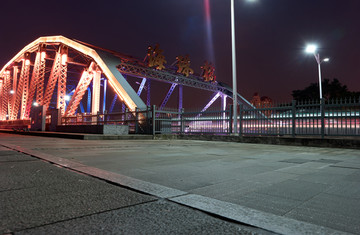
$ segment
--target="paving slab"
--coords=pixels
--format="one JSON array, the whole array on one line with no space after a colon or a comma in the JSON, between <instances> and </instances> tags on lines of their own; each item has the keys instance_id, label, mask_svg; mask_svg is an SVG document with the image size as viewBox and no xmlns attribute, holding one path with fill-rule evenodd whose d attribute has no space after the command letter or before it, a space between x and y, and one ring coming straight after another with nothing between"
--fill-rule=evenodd
<instances>
[{"instance_id":1,"label":"paving slab","mask_svg":"<svg viewBox=\"0 0 360 235\"><path fill-rule=\"evenodd\" d=\"M292 218L299 220L306 221L328 227L336 227L340 230L355 234L359 234L360 228L360 211L353 208L360 208L360 201L357 199L351 199L347 198L345 200L339 196L335 196L324 193L318 195L311 200L299 206L295 209L288 213L286 216ZM349 226L350 223L353 226Z\"/></svg>"},{"instance_id":2,"label":"paving slab","mask_svg":"<svg viewBox=\"0 0 360 235\"><path fill-rule=\"evenodd\" d=\"M316 195L327 190L330 186L324 184L308 182L304 181L296 180L287 180L282 182L274 184L256 191L256 192L268 195L276 196L288 199L296 200L301 201L306 201L312 198Z\"/></svg>"}]
</instances>

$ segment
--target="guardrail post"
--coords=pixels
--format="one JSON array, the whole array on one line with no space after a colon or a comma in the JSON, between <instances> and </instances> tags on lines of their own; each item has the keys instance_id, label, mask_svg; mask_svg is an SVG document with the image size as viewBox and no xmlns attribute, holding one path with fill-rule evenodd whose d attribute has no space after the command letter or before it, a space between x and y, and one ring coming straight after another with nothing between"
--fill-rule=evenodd
<instances>
[{"instance_id":1,"label":"guardrail post","mask_svg":"<svg viewBox=\"0 0 360 235\"><path fill-rule=\"evenodd\" d=\"M296 100L292 100L292 137L295 137L296 135Z\"/></svg>"},{"instance_id":2,"label":"guardrail post","mask_svg":"<svg viewBox=\"0 0 360 235\"><path fill-rule=\"evenodd\" d=\"M126 125L127 123L128 109L129 108L126 108L125 110L125 114L124 121Z\"/></svg>"},{"instance_id":3,"label":"guardrail post","mask_svg":"<svg viewBox=\"0 0 360 235\"><path fill-rule=\"evenodd\" d=\"M97 118L96 116L97 120L97 125L100 125L100 111L97 112Z\"/></svg>"},{"instance_id":4,"label":"guardrail post","mask_svg":"<svg viewBox=\"0 0 360 235\"><path fill-rule=\"evenodd\" d=\"M156 121L155 123L156 115L156 107L157 106L153 105L152 110L152 132L154 139L155 137L155 133L156 129L155 127Z\"/></svg>"},{"instance_id":5,"label":"guardrail post","mask_svg":"<svg viewBox=\"0 0 360 235\"><path fill-rule=\"evenodd\" d=\"M325 100L323 99L321 99L320 102L321 119L321 138L323 139L325 135Z\"/></svg>"},{"instance_id":6,"label":"guardrail post","mask_svg":"<svg viewBox=\"0 0 360 235\"><path fill-rule=\"evenodd\" d=\"M135 111L135 133L138 134L139 128L139 123L138 125L139 118L138 117L139 113L138 109L139 110L136 106Z\"/></svg>"},{"instance_id":7,"label":"guardrail post","mask_svg":"<svg viewBox=\"0 0 360 235\"><path fill-rule=\"evenodd\" d=\"M104 112L104 117L103 115L104 120L103 121L103 125L106 124L107 124L107 118L108 114L106 109Z\"/></svg>"},{"instance_id":8,"label":"guardrail post","mask_svg":"<svg viewBox=\"0 0 360 235\"><path fill-rule=\"evenodd\" d=\"M233 105L230 105L229 116L229 133L231 136L232 132L233 118L232 119L233 113Z\"/></svg>"},{"instance_id":9,"label":"guardrail post","mask_svg":"<svg viewBox=\"0 0 360 235\"><path fill-rule=\"evenodd\" d=\"M184 114L184 108L181 109L180 117L181 119L180 120L181 124L181 128L180 133L183 134L184 132L184 128L185 130L184 126L185 126L183 114Z\"/></svg>"},{"instance_id":10,"label":"guardrail post","mask_svg":"<svg viewBox=\"0 0 360 235\"><path fill-rule=\"evenodd\" d=\"M243 130L242 132L242 127L243 111L243 104L240 104L239 107L239 136L242 136Z\"/></svg>"}]
</instances>

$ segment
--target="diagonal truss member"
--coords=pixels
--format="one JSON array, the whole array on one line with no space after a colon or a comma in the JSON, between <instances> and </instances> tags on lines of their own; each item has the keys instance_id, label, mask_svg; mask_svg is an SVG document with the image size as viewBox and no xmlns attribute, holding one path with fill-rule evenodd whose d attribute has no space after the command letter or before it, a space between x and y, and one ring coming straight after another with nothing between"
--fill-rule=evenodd
<instances>
[{"instance_id":1,"label":"diagonal truss member","mask_svg":"<svg viewBox=\"0 0 360 235\"><path fill-rule=\"evenodd\" d=\"M43 102L39 102L41 103L48 108L50 104L57 81L58 83L57 107L59 110L60 108L62 114L64 113L65 103L66 84L67 62L67 52L66 48L62 46L56 54L48 82L45 92Z\"/></svg>"},{"instance_id":2,"label":"diagonal truss member","mask_svg":"<svg viewBox=\"0 0 360 235\"><path fill-rule=\"evenodd\" d=\"M29 93L27 101L25 114L25 118L29 118L32 104L36 90L36 88L38 88L38 92L39 94L39 90L43 90L43 86L42 89L38 84L40 80L44 81L45 69L45 54L43 53L39 50L36 55L34 67L30 83Z\"/></svg>"},{"instance_id":3,"label":"diagonal truss member","mask_svg":"<svg viewBox=\"0 0 360 235\"><path fill-rule=\"evenodd\" d=\"M83 71L82 75L73 95L66 110L65 115L68 116L74 115L84 95L94 76L97 72L93 70L95 66L94 62L92 62L89 67Z\"/></svg>"},{"instance_id":4,"label":"diagonal truss member","mask_svg":"<svg viewBox=\"0 0 360 235\"><path fill-rule=\"evenodd\" d=\"M3 86L1 90L0 88L0 97L2 102L0 103L1 107L1 115L0 120L6 120L6 116L9 110L9 95L11 83L10 78L10 71L6 71L4 76L3 77Z\"/></svg>"},{"instance_id":5,"label":"diagonal truss member","mask_svg":"<svg viewBox=\"0 0 360 235\"><path fill-rule=\"evenodd\" d=\"M12 108L12 112L10 116L11 118L9 119L13 120L17 119L18 112L21 104L20 117L20 119L22 119L25 112L26 102L28 90L28 83L30 67L30 62L29 60L25 58L22 62L22 66L20 74L20 76L16 91L17 91L15 96L14 96Z\"/></svg>"},{"instance_id":6,"label":"diagonal truss member","mask_svg":"<svg viewBox=\"0 0 360 235\"><path fill-rule=\"evenodd\" d=\"M175 88L177 85L176 83L173 83L170 88L167 94L159 108L159 110L162 110L164 108L168 101Z\"/></svg>"}]
</instances>

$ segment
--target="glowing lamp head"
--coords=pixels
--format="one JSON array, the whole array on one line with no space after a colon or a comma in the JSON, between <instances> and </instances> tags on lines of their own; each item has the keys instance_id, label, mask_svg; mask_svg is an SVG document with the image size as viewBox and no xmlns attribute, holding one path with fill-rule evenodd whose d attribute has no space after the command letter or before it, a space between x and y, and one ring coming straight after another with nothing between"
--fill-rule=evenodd
<instances>
[{"instance_id":1,"label":"glowing lamp head","mask_svg":"<svg viewBox=\"0 0 360 235\"><path fill-rule=\"evenodd\" d=\"M26 59L25 62L26 67L27 66L30 65L30 60Z\"/></svg>"},{"instance_id":2,"label":"glowing lamp head","mask_svg":"<svg viewBox=\"0 0 360 235\"><path fill-rule=\"evenodd\" d=\"M14 94L16 92L14 90L10 90L10 94Z\"/></svg>"},{"instance_id":3,"label":"glowing lamp head","mask_svg":"<svg viewBox=\"0 0 360 235\"><path fill-rule=\"evenodd\" d=\"M323 61L325 62L329 62L331 60L328 58L324 58Z\"/></svg>"},{"instance_id":4,"label":"glowing lamp head","mask_svg":"<svg viewBox=\"0 0 360 235\"><path fill-rule=\"evenodd\" d=\"M34 102L33 105L34 106L36 107L40 105L36 102Z\"/></svg>"},{"instance_id":5,"label":"glowing lamp head","mask_svg":"<svg viewBox=\"0 0 360 235\"><path fill-rule=\"evenodd\" d=\"M309 46L308 44L305 50L306 53L308 53L312 54L316 52L317 48L317 46L313 44L310 44Z\"/></svg>"}]
</instances>

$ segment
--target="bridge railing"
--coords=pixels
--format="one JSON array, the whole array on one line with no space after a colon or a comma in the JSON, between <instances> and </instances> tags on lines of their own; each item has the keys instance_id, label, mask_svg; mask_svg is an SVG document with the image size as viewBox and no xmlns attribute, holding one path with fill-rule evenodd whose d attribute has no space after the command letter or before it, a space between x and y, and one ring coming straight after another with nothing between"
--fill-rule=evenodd
<instances>
[{"instance_id":1,"label":"bridge railing","mask_svg":"<svg viewBox=\"0 0 360 235\"><path fill-rule=\"evenodd\" d=\"M360 136L360 104L359 99L342 99L338 100L330 100L298 102L294 101L291 103L279 105L265 106L254 109L243 110L240 105L239 124L240 135L280 135L303 136L332 136ZM264 115L259 115L260 112Z\"/></svg>"},{"instance_id":2,"label":"bridge railing","mask_svg":"<svg viewBox=\"0 0 360 235\"><path fill-rule=\"evenodd\" d=\"M153 133L156 134L219 134L226 135L231 133L231 125L230 110L215 110L203 112L199 111L186 112L183 110L178 111L176 110L157 110L153 107L155 120L154 123Z\"/></svg>"},{"instance_id":3,"label":"bridge railing","mask_svg":"<svg viewBox=\"0 0 360 235\"><path fill-rule=\"evenodd\" d=\"M296 101L286 104L261 106L256 108L244 108L241 104L239 107L238 125L239 135L270 136L272 135L281 136L285 135L290 136L360 136L360 102L356 99L347 99L349 100L296 102ZM199 134L228 135L232 133L232 107L225 110L211 110L203 112L199 111L189 111L173 109L159 109L154 106L149 107L145 110L137 110L133 112L128 111L116 113L107 113L94 115L88 114L82 114L71 117L62 118L62 125L97 125L108 124L129 125L130 133L155 134Z\"/></svg>"}]
</instances>

